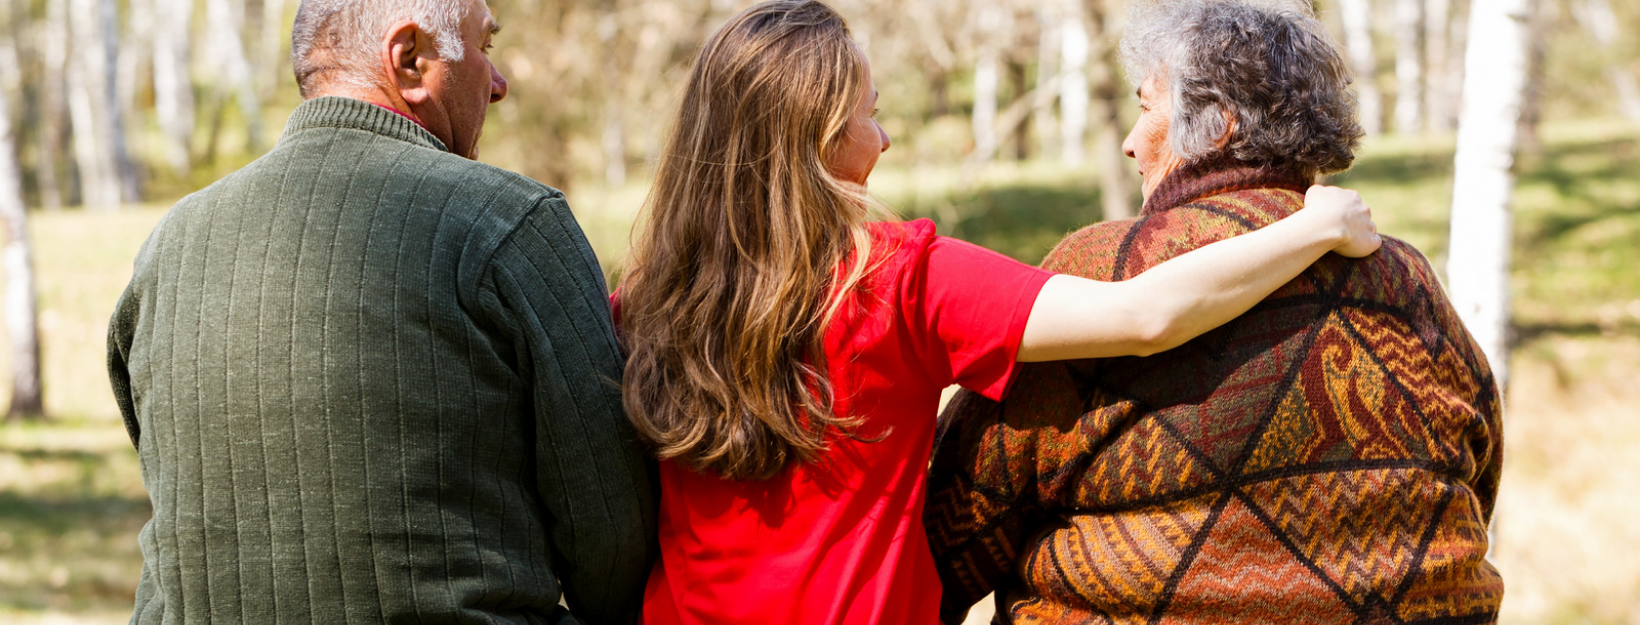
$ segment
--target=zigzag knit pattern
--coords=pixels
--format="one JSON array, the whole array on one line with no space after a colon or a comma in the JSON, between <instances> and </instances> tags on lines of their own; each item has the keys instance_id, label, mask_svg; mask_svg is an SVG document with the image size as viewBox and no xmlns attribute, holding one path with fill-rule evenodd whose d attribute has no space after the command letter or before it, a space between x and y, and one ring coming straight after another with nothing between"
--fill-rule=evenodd
<instances>
[{"instance_id":1,"label":"zigzag knit pattern","mask_svg":"<svg viewBox=\"0 0 1640 625\"><path fill-rule=\"evenodd\" d=\"M1424 257L1405 242L1387 238L1381 252L1360 261L1329 255L1244 316L1177 349L1156 356L1028 365L1002 405L965 391L950 405L936 450L924 519L944 585L943 620L959 623L972 603L996 590L1000 623L1486 623L1496 621L1503 581L1484 557L1501 464L1500 406L1495 381ZM1136 220L1098 224L1067 237L1044 263L1049 270L1103 280L1123 280L1189 250L1267 225L1302 207L1306 177L1219 161L1190 166L1165 180Z\"/></svg>"}]
</instances>

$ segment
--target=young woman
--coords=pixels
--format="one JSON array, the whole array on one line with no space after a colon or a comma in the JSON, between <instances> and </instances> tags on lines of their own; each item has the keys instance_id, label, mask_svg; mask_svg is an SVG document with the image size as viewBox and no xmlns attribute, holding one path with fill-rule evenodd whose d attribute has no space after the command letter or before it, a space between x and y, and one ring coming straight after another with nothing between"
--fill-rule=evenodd
<instances>
[{"instance_id":1,"label":"young woman","mask_svg":"<svg viewBox=\"0 0 1640 625\"><path fill-rule=\"evenodd\" d=\"M646 590L645 623L936 623L940 589L921 524L922 488L941 390L954 382L996 399L1004 396L1018 362L1149 354L1170 348L1241 314L1329 251L1362 257L1378 247L1370 215L1354 193L1313 188L1308 208L1263 230L1200 249L1122 283L1101 283L1044 272L975 246L935 235L931 222L868 223L867 177L890 140L872 117L876 98L869 67L838 14L817 1L777 0L749 8L720 29L705 45L688 80L679 119L660 162L618 302L622 341L629 355L623 388L628 415L661 458L660 557Z\"/></svg>"}]
</instances>

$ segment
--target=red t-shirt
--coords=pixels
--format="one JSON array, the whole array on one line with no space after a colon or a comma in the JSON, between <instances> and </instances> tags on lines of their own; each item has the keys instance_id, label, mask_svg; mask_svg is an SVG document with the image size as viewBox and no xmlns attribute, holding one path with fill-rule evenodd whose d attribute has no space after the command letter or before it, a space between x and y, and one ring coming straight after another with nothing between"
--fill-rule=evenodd
<instances>
[{"instance_id":1,"label":"red t-shirt","mask_svg":"<svg viewBox=\"0 0 1640 625\"><path fill-rule=\"evenodd\" d=\"M999 401L1013 378L1019 344L1035 298L1051 274L974 245L935 235L932 222L922 220L901 224L872 224L875 256L887 258L849 297L824 337L828 371L836 393L835 412L864 419L859 434L877 443L837 437L818 462L791 466L769 481L729 481L664 460L660 467L659 559L649 578L644 605L645 625L742 623L752 625L788 624L937 623L941 588L922 526L923 489L941 391L955 383Z\"/></svg>"}]
</instances>

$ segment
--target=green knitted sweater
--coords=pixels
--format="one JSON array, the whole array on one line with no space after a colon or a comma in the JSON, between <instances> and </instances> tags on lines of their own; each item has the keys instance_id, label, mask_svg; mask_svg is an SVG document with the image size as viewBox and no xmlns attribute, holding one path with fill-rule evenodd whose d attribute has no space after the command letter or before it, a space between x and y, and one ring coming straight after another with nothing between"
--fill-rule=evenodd
<instances>
[{"instance_id":1,"label":"green knitted sweater","mask_svg":"<svg viewBox=\"0 0 1640 625\"><path fill-rule=\"evenodd\" d=\"M622 412L618 385L622 364L612 329L605 282L561 193L526 178L452 155L439 140L403 116L361 101L327 96L300 105L276 147L263 158L178 203L156 228L136 259L135 274L111 321L109 355L111 379L139 458L155 514L139 536L145 561L132 622L450 623L463 622L633 622L653 553L655 493L651 468Z\"/></svg>"}]
</instances>

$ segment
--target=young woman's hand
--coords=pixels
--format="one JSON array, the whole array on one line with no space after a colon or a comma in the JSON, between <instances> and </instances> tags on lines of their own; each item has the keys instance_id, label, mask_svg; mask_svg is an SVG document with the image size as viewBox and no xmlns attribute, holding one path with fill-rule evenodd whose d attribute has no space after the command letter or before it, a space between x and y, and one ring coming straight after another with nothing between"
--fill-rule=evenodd
<instances>
[{"instance_id":1,"label":"young woman's hand","mask_svg":"<svg viewBox=\"0 0 1640 625\"><path fill-rule=\"evenodd\" d=\"M1305 209L1300 213L1310 213L1318 221L1323 221L1338 229L1338 244L1330 251L1347 257L1358 258L1370 255L1380 247L1381 241L1370 211L1357 191L1332 186L1314 185L1308 189L1305 198Z\"/></svg>"}]
</instances>

